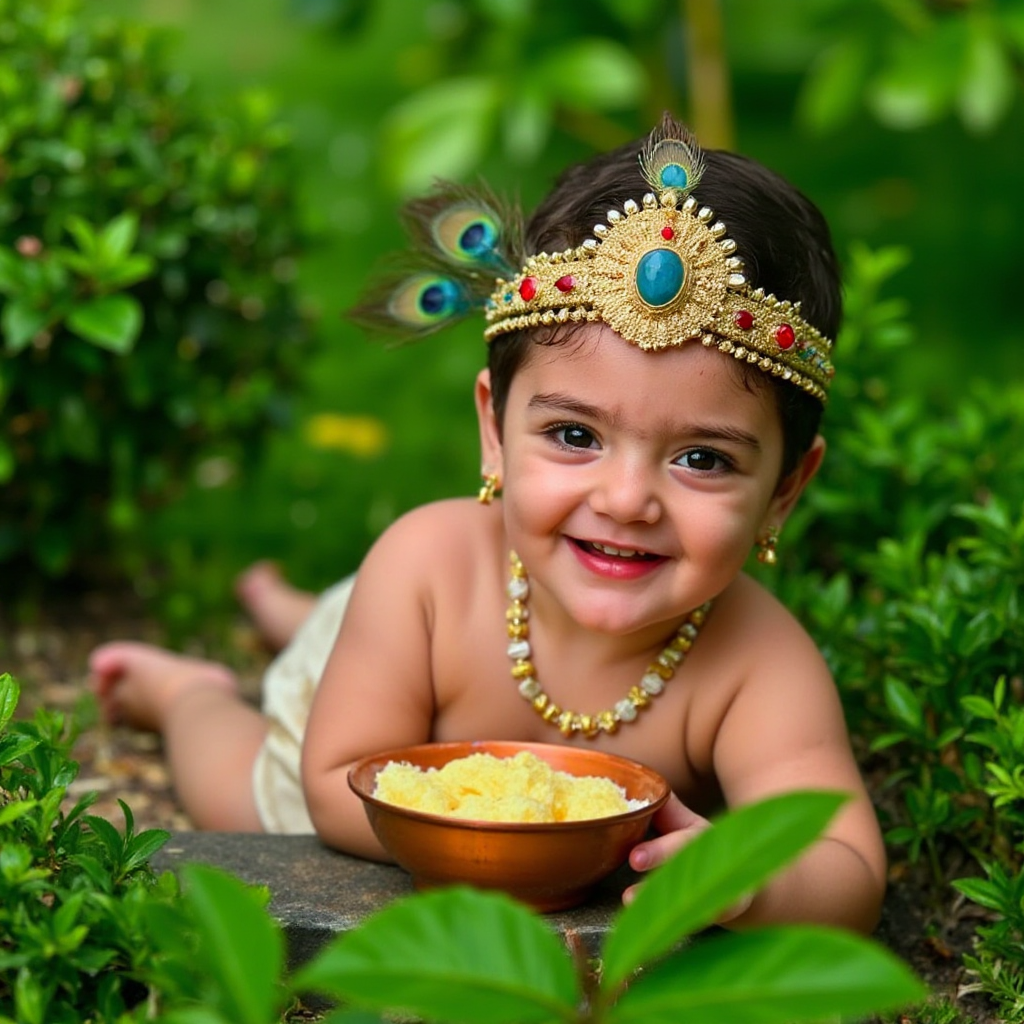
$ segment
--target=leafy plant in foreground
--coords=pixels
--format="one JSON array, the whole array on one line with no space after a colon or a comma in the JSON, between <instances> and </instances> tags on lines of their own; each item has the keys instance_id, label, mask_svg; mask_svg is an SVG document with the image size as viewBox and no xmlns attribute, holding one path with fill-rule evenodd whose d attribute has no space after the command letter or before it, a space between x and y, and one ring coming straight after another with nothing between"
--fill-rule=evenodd
<instances>
[{"instance_id":1,"label":"leafy plant in foreground","mask_svg":"<svg viewBox=\"0 0 1024 1024\"><path fill-rule=\"evenodd\" d=\"M170 872L154 880L147 861L168 836L158 829L135 834L130 808L122 804L126 825L123 835L106 820L86 813L96 794L85 795L67 813L61 808L78 766L68 757L72 736L59 713L40 710L32 721L12 721L20 691L8 674L0 677L0 1024L71 1024L159 1020L167 1024L275 1024L296 993L316 992L348 1003L329 1018L335 1023L373 1020L395 1013L459 1024L528 1024L532 1021L596 1022L723 1021L795 1024L837 1013L860 1014L921 999L925 992L906 966L886 950L852 934L820 927L794 926L725 933L684 945L686 937L711 925L725 909L761 884L818 836L844 798L828 792L787 794L726 815L647 879L634 902L620 912L603 946L600 976L572 954L540 916L503 895L458 888L429 892L395 902L335 941L296 975L286 976L282 930L266 911L267 895L212 867L187 865L183 900Z\"/></svg>"},{"instance_id":2,"label":"leafy plant in foreground","mask_svg":"<svg viewBox=\"0 0 1024 1024\"><path fill-rule=\"evenodd\" d=\"M135 833L131 810L122 803L126 826L123 834L106 820L86 813L97 794L89 793L65 811L62 805L79 766L68 757L74 734L60 713L40 709L32 721L11 721L19 698L19 687L9 675L0 675L0 1024L61 1024L80 1021L113 1022L147 995L142 980L154 952L146 916L148 905L172 898L178 888L169 874L155 881L147 861L169 835L158 829Z\"/></svg>"},{"instance_id":3,"label":"leafy plant in foreground","mask_svg":"<svg viewBox=\"0 0 1024 1024\"><path fill-rule=\"evenodd\" d=\"M598 974L584 954L574 953L541 916L504 895L459 887L427 891L394 902L331 942L313 961L289 976L284 972L284 944L280 927L266 911L266 894L217 869L196 863L182 867L184 899L173 905L151 906L150 927L161 952L153 976L161 1024L278 1024L284 1008L301 993L316 993L341 1002L324 1024L371 1024L399 1018L450 1024L539 1024L543 1022L629 1024L724 1024L797 1024L840 1014L857 1016L922 1000L926 989L894 955L870 941L843 931L815 926L783 926L685 939L710 925L733 902L758 886L818 836L843 798L830 792L787 794L726 815L647 879L635 901L619 913L606 938Z\"/></svg>"},{"instance_id":4,"label":"leafy plant in foreground","mask_svg":"<svg viewBox=\"0 0 1024 1024\"><path fill-rule=\"evenodd\" d=\"M329 1017L330 1024L381 1019L376 1014L456 1024L529 1024L533 1022L717 1022L798 1022L840 1013L857 1015L922 999L925 990L902 962L875 944L845 932L813 926L783 926L716 935L683 945L683 938L711 924L728 906L761 883L816 838L843 799L834 793L792 793L728 814L649 877L634 902L619 913L604 944L599 977L571 956L561 939L538 915L503 895L459 887L417 894L388 906L333 942L287 982L292 992L318 992L347 1004ZM202 1009L179 1006L162 1019L173 1024L265 1024L276 1019L283 995L272 981L283 954L274 922L248 907L242 927L227 927L245 901L240 883L212 869L195 865L184 868L186 901L203 907L195 927L200 943L219 951L208 963L218 982L204 993Z\"/></svg>"}]
</instances>

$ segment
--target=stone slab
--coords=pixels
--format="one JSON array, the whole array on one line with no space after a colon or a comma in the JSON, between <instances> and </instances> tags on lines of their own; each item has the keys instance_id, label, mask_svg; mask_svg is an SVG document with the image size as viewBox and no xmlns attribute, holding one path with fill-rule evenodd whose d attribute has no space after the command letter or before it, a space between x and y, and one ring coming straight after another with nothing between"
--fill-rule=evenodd
<instances>
[{"instance_id":1,"label":"stone slab","mask_svg":"<svg viewBox=\"0 0 1024 1024\"><path fill-rule=\"evenodd\" d=\"M152 860L155 870L175 870L192 861L222 868L248 883L267 886L271 894L270 913L283 925L292 967L310 959L337 934L352 929L373 912L414 891L409 875L402 869L349 856L327 848L316 837L216 832L177 832ZM601 883L588 902L576 908L542 915L559 933L573 932L590 954L596 955L616 910L621 906L621 891L639 876L625 866Z\"/></svg>"}]
</instances>

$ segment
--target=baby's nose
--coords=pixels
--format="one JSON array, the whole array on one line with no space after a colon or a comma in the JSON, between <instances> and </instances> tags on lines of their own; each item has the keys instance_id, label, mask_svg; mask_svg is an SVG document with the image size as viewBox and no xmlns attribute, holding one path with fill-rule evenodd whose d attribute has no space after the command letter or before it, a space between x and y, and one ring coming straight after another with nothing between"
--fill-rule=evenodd
<instances>
[{"instance_id":1,"label":"baby's nose","mask_svg":"<svg viewBox=\"0 0 1024 1024\"><path fill-rule=\"evenodd\" d=\"M644 467L617 460L605 467L592 492L591 505L594 510L619 522L636 522L655 523L661 515L661 504L653 474Z\"/></svg>"}]
</instances>

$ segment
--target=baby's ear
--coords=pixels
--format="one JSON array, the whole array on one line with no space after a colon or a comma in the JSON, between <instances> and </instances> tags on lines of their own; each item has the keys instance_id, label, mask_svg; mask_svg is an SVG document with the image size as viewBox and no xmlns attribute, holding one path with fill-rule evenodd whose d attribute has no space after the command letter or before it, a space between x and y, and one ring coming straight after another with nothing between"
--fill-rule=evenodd
<instances>
[{"instance_id":1,"label":"baby's ear","mask_svg":"<svg viewBox=\"0 0 1024 1024\"><path fill-rule=\"evenodd\" d=\"M483 475L496 474L501 479L503 475L503 457L500 426L494 410L489 369L482 369L477 377L474 391L481 445L481 467Z\"/></svg>"},{"instance_id":2,"label":"baby's ear","mask_svg":"<svg viewBox=\"0 0 1024 1024\"><path fill-rule=\"evenodd\" d=\"M826 449L825 439L819 434L815 438L810 447L792 471L780 481L769 508L765 523L780 528L792 510L804 489L820 468Z\"/></svg>"}]
</instances>

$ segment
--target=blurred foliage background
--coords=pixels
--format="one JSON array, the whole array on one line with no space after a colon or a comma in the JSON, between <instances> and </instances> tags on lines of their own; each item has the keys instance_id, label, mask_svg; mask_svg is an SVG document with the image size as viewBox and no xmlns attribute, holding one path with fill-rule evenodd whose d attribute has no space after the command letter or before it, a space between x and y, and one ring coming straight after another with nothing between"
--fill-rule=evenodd
<instances>
[{"instance_id":1,"label":"blurred foliage background","mask_svg":"<svg viewBox=\"0 0 1024 1024\"><path fill-rule=\"evenodd\" d=\"M820 205L831 223L838 252L849 267L859 252L900 248L878 280L901 335L883 359L858 369L856 345L837 349L836 365L878 409L913 394L934 410L954 406L974 378L998 388L1022 375L1017 275L1024 260L1020 147L1024 122L1024 0L595 0L587 4L511 0L83 0L81 17L94 26L124 18L169 34L172 69L217 108L242 96L288 133L293 201L304 246L297 259L294 286L316 342L306 350L289 403L257 461L241 459L232 449L206 451L180 482L174 501L131 525L138 550L161 552L157 566L143 559L128 564L135 585L170 624L192 625L229 606L231 576L257 557L277 558L294 581L316 589L356 567L369 542L397 515L423 501L476 490L479 465L470 384L484 357L478 322L396 352L368 339L342 317L374 266L403 245L395 212L402 199L429 186L434 177L484 178L532 208L565 164L647 132L665 107L689 121L705 145L740 149L783 174Z\"/></svg>"}]
</instances>

